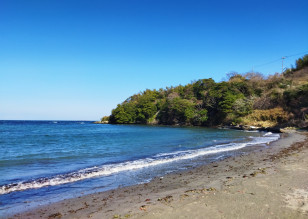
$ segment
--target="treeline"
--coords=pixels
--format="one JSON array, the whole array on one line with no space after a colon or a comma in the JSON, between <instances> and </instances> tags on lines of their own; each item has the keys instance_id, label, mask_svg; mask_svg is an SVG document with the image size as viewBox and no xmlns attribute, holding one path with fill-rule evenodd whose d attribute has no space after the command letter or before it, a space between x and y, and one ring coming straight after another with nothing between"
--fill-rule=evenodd
<instances>
[{"instance_id":1,"label":"treeline","mask_svg":"<svg viewBox=\"0 0 308 219\"><path fill-rule=\"evenodd\" d=\"M308 114L308 54L296 61L296 68L287 69L283 74L278 74L272 75L266 78L260 73L248 73L244 74L232 73L228 75L229 80L217 83L212 79L200 79L184 86L168 87L166 89L152 90L146 90L130 97L114 109L109 117L104 117L103 120L109 120L109 123L116 124L149 124L182 125L213 126L224 124L245 124L261 126L292 125L303 126L307 126Z\"/></svg>"}]
</instances>

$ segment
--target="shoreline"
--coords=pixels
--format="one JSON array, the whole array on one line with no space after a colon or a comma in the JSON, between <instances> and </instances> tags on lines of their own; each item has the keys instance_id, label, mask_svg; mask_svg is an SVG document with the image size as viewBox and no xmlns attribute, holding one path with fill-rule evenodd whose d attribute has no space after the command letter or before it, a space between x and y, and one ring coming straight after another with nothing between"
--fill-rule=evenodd
<instances>
[{"instance_id":1,"label":"shoreline","mask_svg":"<svg viewBox=\"0 0 308 219\"><path fill-rule=\"evenodd\" d=\"M136 125L147 126L168 127L184 127L188 128L191 127L208 128L229 129L247 131L260 131L276 133L287 133L291 131L291 132L296 130L299 131L307 131L307 128L301 128L293 126L291 127L280 126L268 127L259 126L247 125L223 125L223 124L215 126L211 126L191 125L185 125L177 124L173 125L159 124L152 124L132 123L110 123L107 121L96 121L92 123L95 124L102 124L107 125L105 124L112 125Z\"/></svg>"},{"instance_id":2,"label":"shoreline","mask_svg":"<svg viewBox=\"0 0 308 219\"><path fill-rule=\"evenodd\" d=\"M178 218L179 216L186 217L203 217L200 215L211 213L213 218L218 217L232 215L232 211L225 215L223 210L220 214L219 208L224 209L223 201L226 197L234 193L235 202L250 194L250 198L256 198L260 191L245 193L232 191L236 188L243 186L243 183L264 177L270 177L277 174L277 169L281 164L280 159L286 159L285 163L293 157L287 156L298 149L290 145L301 140L303 146L307 149L306 133L290 133L288 137L281 136L279 140L272 143L270 147L262 148L257 151L249 152L248 154L231 157L186 171L176 173L172 173L160 178L154 178L151 182L88 195L66 200L40 207L11 216L15 218L141 218ZM248 217L249 214L240 215L246 212L242 205L238 205L234 217ZM287 208L287 214L283 211L282 216L292 215L292 209ZM306 156L303 159L308 157L308 150L302 150ZM305 212L295 216L297 217L306 216ZM238 191L245 191L247 186ZM308 206L308 199L303 202ZM303 191L307 191L308 195L308 188L303 188ZM233 211L230 205L228 210ZM263 215L266 217L271 217L271 215ZM260 199L264 198L261 194Z\"/></svg>"}]
</instances>

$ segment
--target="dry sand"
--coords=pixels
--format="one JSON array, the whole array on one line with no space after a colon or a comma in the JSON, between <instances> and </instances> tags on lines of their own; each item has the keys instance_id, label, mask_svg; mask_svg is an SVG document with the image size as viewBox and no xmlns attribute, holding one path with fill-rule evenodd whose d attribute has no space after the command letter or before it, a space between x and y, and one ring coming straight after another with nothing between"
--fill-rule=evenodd
<instances>
[{"instance_id":1,"label":"dry sand","mask_svg":"<svg viewBox=\"0 0 308 219\"><path fill-rule=\"evenodd\" d=\"M308 218L308 143L306 139L307 133L290 133L268 147L237 157L233 157L188 171L174 174L170 174L162 178L157 178L148 183L80 197L66 200L12 216L15 218L122 218L263 218Z\"/></svg>"}]
</instances>

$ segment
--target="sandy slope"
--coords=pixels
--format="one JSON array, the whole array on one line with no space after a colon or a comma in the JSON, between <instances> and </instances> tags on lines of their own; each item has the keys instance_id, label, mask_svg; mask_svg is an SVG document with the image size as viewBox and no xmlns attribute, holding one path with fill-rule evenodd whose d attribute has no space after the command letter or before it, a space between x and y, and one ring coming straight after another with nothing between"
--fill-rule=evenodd
<instances>
[{"instance_id":1,"label":"sandy slope","mask_svg":"<svg viewBox=\"0 0 308 219\"><path fill-rule=\"evenodd\" d=\"M168 175L163 178L157 178L149 183L81 197L74 199L69 199L14 216L16 218L148 218L308 218L308 142L306 138L307 133L290 133L288 137L284 137L267 148L262 148L255 152L203 166L190 171Z\"/></svg>"}]
</instances>

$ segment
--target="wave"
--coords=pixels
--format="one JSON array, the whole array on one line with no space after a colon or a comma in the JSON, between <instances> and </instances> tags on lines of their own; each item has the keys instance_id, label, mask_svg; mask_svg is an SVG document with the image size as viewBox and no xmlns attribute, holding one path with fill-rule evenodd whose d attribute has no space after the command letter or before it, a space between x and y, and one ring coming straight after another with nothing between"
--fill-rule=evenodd
<instances>
[{"instance_id":1,"label":"wave","mask_svg":"<svg viewBox=\"0 0 308 219\"><path fill-rule=\"evenodd\" d=\"M5 194L16 191L20 191L30 189L36 189L48 186L52 186L75 182L78 181L95 177L103 176L107 176L113 174L125 171L129 171L158 165L188 159L192 159L201 156L237 150L241 149L245 147L250 146L261 144L267 144L271 142L279 139L279 134L266 133L264 136L251 138L249 142L236 143L232 143L222 144L200 149L192 150L181 151L169 153L164 153L158 154L150 158L141 159L133 161L128 161L116 164L109 164L98 167L96 166L65 174L58 175L51 177L45 177L33 180L27 181L21 181L17 183L13 183L4 185L0 187L0 195Z\"/></svg>"}]
</instances>

